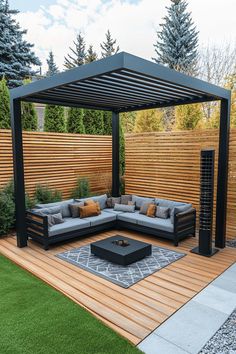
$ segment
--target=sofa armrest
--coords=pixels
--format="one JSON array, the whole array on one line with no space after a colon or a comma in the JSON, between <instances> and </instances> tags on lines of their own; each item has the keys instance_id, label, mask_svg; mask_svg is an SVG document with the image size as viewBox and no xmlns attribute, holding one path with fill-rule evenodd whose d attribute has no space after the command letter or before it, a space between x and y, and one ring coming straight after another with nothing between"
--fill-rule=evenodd
<instances>
[{"instance_id":1,"label":"sofa armrest","mask_svg":"<svg viewBox=\"0 0 236 354\"><path fill-rule=\"evenodd\" d=\"M196 209L194 208L190 208L189 210L179 213L175 214L174 217L174 232L177 233L178 233L189 230L193 228L194 228L194 233L195 235L196 219Z\"/></svg>"},{"instance_id":2,"label":"sofa armrest","mask_svg":"<svg viewBox=\"0 0 236 354\"><path fill-rule=\"evenodd\" d=\"M48 237L48 220L47 216L39 215L39 214L32 211L26 211L26 221L27 231L27 235L31 237Z\"/></svg>"}]
</instances>

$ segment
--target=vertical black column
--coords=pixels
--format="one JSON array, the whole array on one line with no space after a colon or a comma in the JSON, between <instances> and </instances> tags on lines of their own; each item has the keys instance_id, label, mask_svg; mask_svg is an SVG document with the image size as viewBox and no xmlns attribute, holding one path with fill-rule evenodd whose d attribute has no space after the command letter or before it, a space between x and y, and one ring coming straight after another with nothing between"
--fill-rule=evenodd
<instances>
[{"instance_id":1,"label":"vertical black column","mask_svg":"<svg viewBox=\"0 0 236 354\"><path fill-rule=\"evenodd\" d=\"M119 196L120 190L120 185L119 166L119 117L119 113L113 112L112 113L112 196Z\"/></svg>"},{"instance_id":2,"label":"vertical black column","mask_svg":"<svg viewBox=\"0 0 236 354\"><path fill-rule=\"evenodd\" d=\"M227 202L228 173L228 164L229 146L230 124L230 96L229 99L221 99L220 120L219 145L218 168L217 198L216 213L216 223L215 246L223 249L225 247L226 233Z\"/></svg>"},{"instance_id":3,"label":"vertical black column","mask_svg":"<svg viewBox=\"0 0 236 354\"><path fill-rule=\"evenodd\" d=\"M20 100L16 100L11 99L11 115L12 137L13 157L14 177L15 195L16 217L17 244L18 247L23 247L27 246L26 222L25 217L25 197L24 174L23 152L22 135L21 112L21 104Z\"/></svg>"}]
</instances>

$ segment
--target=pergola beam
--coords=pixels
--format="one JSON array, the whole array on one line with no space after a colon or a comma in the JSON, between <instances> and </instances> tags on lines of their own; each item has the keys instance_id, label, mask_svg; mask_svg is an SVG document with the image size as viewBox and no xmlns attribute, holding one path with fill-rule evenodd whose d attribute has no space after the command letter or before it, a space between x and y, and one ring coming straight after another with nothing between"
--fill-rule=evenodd
<instances>
[{"instance_id":1,"label":"pergola beam","mask_svg":"<svg viewBox=\"0 0 236 354\"><path fill-rule=\"evenodd\" d=\"M13 158L14 177L15 197L15 210L16 220L17 242L17 247L23 247L27 246L27 239L26 220L25 197L24 169L23 152L22 130L21 117L21 101L17 99L18 100L11 99L11 118L12 136Z\"/></svg>"},{"instance_id":2,"label":"pergola beam","mask_svg":"<svg viewBox=\"0 0 236 354\"><path fill-rule=\"evenodd\" d=\"M216 216L216 223L215 246L223 249L225 247L226 235L227 202L228 180L228 161L229 149L230 127L230 111L231 101L229 95L228 99L221 100L220 115L219 145L218 166L218 172L217 193Z\"/></svg>"}]
</instances>

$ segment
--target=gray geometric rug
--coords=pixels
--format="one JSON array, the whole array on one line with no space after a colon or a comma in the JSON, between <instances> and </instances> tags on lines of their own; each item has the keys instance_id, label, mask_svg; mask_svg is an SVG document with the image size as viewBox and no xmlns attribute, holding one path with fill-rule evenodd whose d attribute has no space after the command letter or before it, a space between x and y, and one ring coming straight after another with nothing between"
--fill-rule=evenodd
<instances>
[{"instance_id":1,"label":"gray geometric rug","mask_svg":"<svg viewBox=\"0 0 236 354\"><path fill-rule=\"evenodd\" d=\"M55 256L92 273L116 284L124 288L128 288L148 276L174 262L185 256L185 254L152 245L152 255L127 266L122 266L100 258L90 253L90 244L58 254Z\"/></svg>"}]
</instances>

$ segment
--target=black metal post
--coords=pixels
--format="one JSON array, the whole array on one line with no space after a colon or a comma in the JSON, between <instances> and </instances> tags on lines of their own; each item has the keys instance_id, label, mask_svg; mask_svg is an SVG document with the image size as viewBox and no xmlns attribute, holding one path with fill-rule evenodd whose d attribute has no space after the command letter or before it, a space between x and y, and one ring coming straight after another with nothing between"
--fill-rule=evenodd
<instances>
[{"instance_id":1,"label":"black metal post","mask_svg":"<svg viewBox=\"0 0 236 354\"><path fill-rule=\"evenodd\" d=\"M230 130L230 96L229 99L221 99L220 120L219 145L218 168L217 198L216 213L216 223L215 246L223 249L225 247L226 233L227 202L228 171L229 140Z\"/></svg>"},{"instance_id":2,"label":"black metal post","mask_svg":"<svg viewBox=\"0 0 236 354\"><path fill-rule=\"evenodd\" d=\"M16 218L17 244L18 247L23 247L27 246L26 220L25 217L26 212L25 207L25 197L24 174L23 149L22 136L21 111L21 104L20 100L16 100L11 99L11 116L12 136L13 158L14 176L15 196Z\"/></svg>"},{"instance_id":3,"label":"black metal post","mask_svg":"<svg viewBox=\"0 0 236 354\"><path fill-rule=\"evenodd\" d=\"M120 146L119 139L119 113L115 112L112 112L112 196L119 196L120 194L120 186L119 165L119 159L120 161L119 155L120 151L119 150L119 144Z\"/></svg>"}]
</instances>

